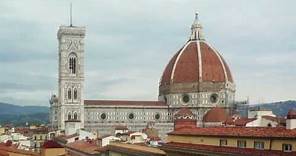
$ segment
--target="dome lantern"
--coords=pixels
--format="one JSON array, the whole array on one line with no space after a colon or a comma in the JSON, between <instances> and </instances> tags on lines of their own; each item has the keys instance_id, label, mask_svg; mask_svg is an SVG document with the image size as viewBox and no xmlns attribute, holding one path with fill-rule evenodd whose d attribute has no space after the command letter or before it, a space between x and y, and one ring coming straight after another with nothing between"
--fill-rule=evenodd
<instances>
[{"instance_id":1,"label":"dome lantern","mask_svg":"<svg viewBox=\"0 0 296 156\"><path fill-rule=\"evenodd\" d=\"M190 40L205 40L204 37L202 29L202 26L199 21L198 13L195 13L195 18L193 23L191 27L191 31Z\"/></svg>"}]
</instances>

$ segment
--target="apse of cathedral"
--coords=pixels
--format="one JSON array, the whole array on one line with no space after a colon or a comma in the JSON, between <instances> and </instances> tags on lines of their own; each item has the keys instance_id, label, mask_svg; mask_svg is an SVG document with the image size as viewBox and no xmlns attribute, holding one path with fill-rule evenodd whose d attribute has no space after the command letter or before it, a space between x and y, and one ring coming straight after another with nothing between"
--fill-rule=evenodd
<instances>
[{"instance_id":1,"label":"apse of cathedral","mask_svg":"<svg viewBox=\"0 0 296 156\"><path fill-rule=\"evenodd\" d=\"M174 115L181 109L188 108L193 114L197 126L201 125L204 114L213 107L221 107L230 110L233 108L235 96L235 84L229 67L221 55L211 44L207 42L203 33L203 28L196 13L193 24L191 26L191 33L189 38L185 43L173 56L167 64L160 79L158 101L130 101L108 100L88 100L84 98L84 42L86 27L71 26L60 26L57 35L59 45L58 46L59 68L58 73L58 94L51 97L50 102L50 121L52 127L61 130L69 131L82 128L94 132L98 132L100 135L109 134L113 127L119 125L127 126L131 131L140 131L152 123L162 136L174 129Z\"/></svg>"}]
</instances>

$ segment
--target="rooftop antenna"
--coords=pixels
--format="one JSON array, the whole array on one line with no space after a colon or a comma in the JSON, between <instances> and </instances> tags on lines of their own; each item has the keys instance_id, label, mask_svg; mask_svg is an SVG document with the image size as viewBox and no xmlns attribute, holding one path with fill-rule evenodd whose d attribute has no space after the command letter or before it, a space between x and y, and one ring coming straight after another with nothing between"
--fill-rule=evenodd
<instances>
[{"instance_id":1,"label":"rooftop antenna","mask_svg":"<svg viewBox=\"0 0 296 156\"><path fill-rule=\"evenodd\" d=\"M70 27L74 26L72 24L72 1L70 4Z\"/></svg>"}]
</instances>

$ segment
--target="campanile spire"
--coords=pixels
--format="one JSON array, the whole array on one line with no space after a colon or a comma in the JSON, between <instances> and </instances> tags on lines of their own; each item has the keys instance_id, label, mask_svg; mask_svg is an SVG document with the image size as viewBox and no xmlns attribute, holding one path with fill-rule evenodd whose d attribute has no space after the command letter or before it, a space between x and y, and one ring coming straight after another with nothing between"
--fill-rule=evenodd
<instances>
[{"instance_id":1,"label":"campanile spire","mask_svg":"<svg viewBox=\"0 0 296 156\"><path fill-rule=\"evenodd\" d=\"M198 13L195 13L195 18L193 23L191 27L191 31L190 40L205 40L204 37L202 30L202 27L199 21Z\"/></svg>"},{"instance_id":2,"label":"campanile spire","mask_svg":"<svg viewBox=\"0 0 296 156\"><path fill-rule=\"evenodd\" d=\"M70 27L74 26L72 24L72 3L70 3Z\"/></svg>"}]
</instances>

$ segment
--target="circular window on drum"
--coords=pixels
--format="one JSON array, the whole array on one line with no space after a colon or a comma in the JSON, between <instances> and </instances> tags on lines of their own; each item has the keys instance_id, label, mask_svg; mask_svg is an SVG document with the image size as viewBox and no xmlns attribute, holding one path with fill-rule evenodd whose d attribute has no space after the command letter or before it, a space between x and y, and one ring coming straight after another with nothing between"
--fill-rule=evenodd
<instances>
[{"instance_id":1,"label":"circular window on drum","mask_svg":"<svg viewBox=\"0 0 296 156\"><path fill-rule=\"evenodd\" d=\"M158 113L156 113L154 117L157 121L158 120L160 119L160 114Z\"/></svg>"},{"instance_id":2,"label":"circular window on drum","mask_svg":"<svg viewBox=\"0 0 296 156\"><path fill-rule=\"evenodd\" d=\"M134 119L134 114L132 113L131 112L128 116L128 117L130 120Z\"/></svg>"},{"instance_id":3,"label":"circular window on drum","mask_svg":"<svg viewBox=\"0 0 296 156\"><path fill-rule=\"evenodd\" d=\"M189 102L190 100L190 98L188 94L184 94L182 97L183 104L184 102L185 104Z\"/></svg>"},{"instance_id":4,"label":"circular window on drum","mask_svg":"<svg viewBox=\"0 0 296 156\"><path fill-rule=\"evenodd\" d=\"M211 103L217 103L218 99L218 94L215 93L211 95L210 98Z\"/></svg>"},{"instance_id":5,"label":"circular window on drum","mask_svg":"<svg viewBox=\"0 0 296 156\"><path fill-rule=\"evenodd\" d=\"M104 120L108 117L107 116L106 113L102 113L100 116L101 119Z\"/></svg>"}]
</instances>

